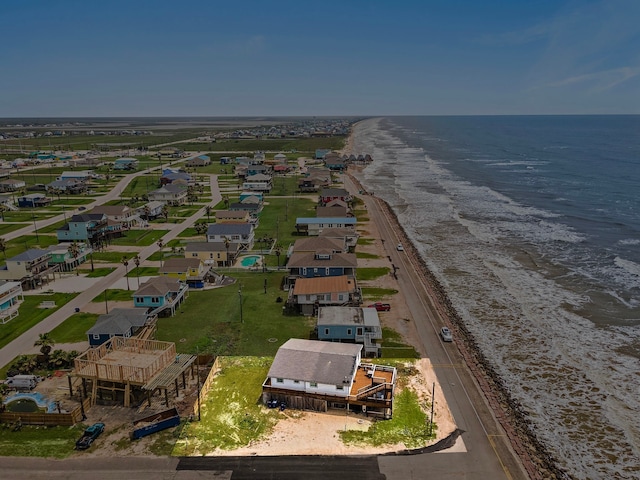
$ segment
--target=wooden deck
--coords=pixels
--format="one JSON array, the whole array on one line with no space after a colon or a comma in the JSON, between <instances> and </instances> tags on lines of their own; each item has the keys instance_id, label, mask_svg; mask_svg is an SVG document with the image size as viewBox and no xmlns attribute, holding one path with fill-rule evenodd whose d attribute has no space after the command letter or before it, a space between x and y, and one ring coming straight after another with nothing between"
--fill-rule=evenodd
<instances>
[{"instance_id":1,"label":"wooden deck","mask_svg":"<svg viewBox=\"0 0 640 480\"><path fill-rule=\"evenodd\" d=\"M372 364L361 364L357 369L353 385L350 392L350 396L357 398L360 395L374 387L384 385L386 384L388 389L392 390L395 383L395 370L393 370L388 367Z\"/></svg>"}]
</instances>

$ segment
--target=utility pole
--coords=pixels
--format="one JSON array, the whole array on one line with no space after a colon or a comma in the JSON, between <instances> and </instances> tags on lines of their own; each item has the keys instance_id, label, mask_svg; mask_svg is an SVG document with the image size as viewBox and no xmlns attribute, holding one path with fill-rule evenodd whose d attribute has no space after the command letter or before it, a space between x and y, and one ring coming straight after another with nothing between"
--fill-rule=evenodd
<instances>
[{"instance_id":1,"label":"utility pole","mask_svg":"<svg viewBox=\"0 0 640 480\"><path fill-rule=\"evenodd\" d=\"M242 324L243 322L243 316L242 297L242 286L243 285L239 284L239 290L238 290L240 309L240 320Z\"/></svg>"}]
</instances>

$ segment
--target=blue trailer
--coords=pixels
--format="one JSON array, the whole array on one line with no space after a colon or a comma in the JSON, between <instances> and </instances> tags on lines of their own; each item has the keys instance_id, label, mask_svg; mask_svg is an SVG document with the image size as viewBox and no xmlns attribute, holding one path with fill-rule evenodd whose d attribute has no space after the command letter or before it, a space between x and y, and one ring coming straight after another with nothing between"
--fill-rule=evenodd
<instances>
[{"instance_id":1,"label":"blue trailer","mask_svg":"<svg viewBox=\"0 0 640 480\"><path fill-rule=\"evenodd\" d=\"M180 418L176 408L171 409L153 414L137 420L133 422L134 426L140 425L131 434L131 439L135 440L162 430L176 426L180 424Z\"/></svg>"}]
</instances>

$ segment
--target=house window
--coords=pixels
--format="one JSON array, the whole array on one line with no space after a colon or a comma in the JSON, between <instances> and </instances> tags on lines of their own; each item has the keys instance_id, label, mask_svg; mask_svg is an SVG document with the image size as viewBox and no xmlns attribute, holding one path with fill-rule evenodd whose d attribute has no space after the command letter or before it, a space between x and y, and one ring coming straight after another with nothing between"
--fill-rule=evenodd
<instances>
[{"instance_id":1,"label":"house window","mask_svg":"<svg viewBox=\"0 0 640 480\"><path fill-rule=\"evenodd\" d=\"M329 335L330 328L329 330L329 328L325 328L325 335Z\"/></svg>"},{"instance_id":2,"label":"house window","mask_svg":"<svg viewBox=\"0 0 640 480\"><path fill-rule=\"evenodd\" d=\"M137 303L141 303L143 302L143 298L141 297L135 297L135 302Z\"/></svg>"},{"instance_id":3,"label":"house window","mask_svg":"<svg viewBox=\"0 0 640 480\"><path fill-rule=\"evenodd\" d=\"M152 297L151 301L153 302L151 303L159 303L159 297Z\"/></svg>"},{"instance_id":4,"label":"house window","mask_svg":"<svg viewBox=\"0 0 640 480\"><path fill-rule=\"evenodd\" d=\"M298 384L301 382L298 380L294 380L293 382L294 384Z\"/></svg>"},{"instance_id":5,"label":"house window","mask_svg":"<svg viewBox=\"0 0 640 480\"><path fill-rule=\"evenodd\" d=\"M317 388L318 385L317 382L310 382L310 387Z\"/></svg>"},{"instance_id":6,"label":"house window","mask_svg":"<svg viewBox=\"0 0 640 480\"><path fill-rule=\"evenodd\" d=\"M307 272L307 268L305 267L303 267L302 270L302 275L305 276L306 276Z\"/></svg>"},{"instance_id":7,"label":"house window","mask_svg":"<svg viewBox=\"0 0 640 480\"><path fill-rule=\"evenodd\" d=\"M352 335L352 329L350 328L348 329L347 330L347 335Z\"/></svg>"},{"instance_id":8,"label":"house window","mask_svg":"<svg viewBox=\"0 0 640 480\"><path fill-rule=\"evenodd\" d=\"M336 386L336 389L339 390L344 390L344 387L342 386Z\"/></svg>"},{"instance_id":9,"label":"house window","mask_svg":"<svg viewBox=\"0 0 640 480\"><path fill-rule=\"evenodd\" d=\"M305 298L306 296L306 301L311 301L311 295L306 295Z\"/></svg>"},{"instance_id":10,"label":"house window","mask_svg":"<svg viewBox=\"0 0 640 480\"><path fill-rule=\"evenodd\" d=\"M100 334L93 334L92 337L93 339L98 340L100 339Z\"/></svg>"},{"instance_id":11,"label":"house window","mask_svg":"<svg viewBox=\"0 0 640 480\"><path fill-rule=\"evenodd\" d=\"M329 276L330 270L329 268L325 268L325 275L328 276Z\"/></svg>"},{"instance_id":12,"label":"house window","mask_svg":"<svg viewBox=\"0 0 640 480\"><path fill-rule=\"evenodd\" d=\"M345 300L344 299L344 295L343 294L339 294L338 296L338 300L341 301Z\"/></svg>"},{"instance_id":13,"label":"house window","mask_svg":"<svg viewBox=\"0 0 640 480\"><path fill-rule=\"evenodd\" d=\"M277 378L276 381L278 383L282 383L284 382L283 378Z\"/></svg>"}]
</instances>

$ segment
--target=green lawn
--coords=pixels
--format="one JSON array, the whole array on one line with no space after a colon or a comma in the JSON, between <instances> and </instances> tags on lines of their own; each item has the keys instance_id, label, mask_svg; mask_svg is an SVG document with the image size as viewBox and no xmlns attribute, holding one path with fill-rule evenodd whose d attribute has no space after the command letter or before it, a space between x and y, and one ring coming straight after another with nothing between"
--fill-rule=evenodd
<instances>
[{"instance_id":1,"label":"green lawn","mask_svg":"<svg viewBox=\"0 0 640 480\"><path fill-rule=\"evenodd\" d=\"M23 426L20 431L13 432L6 426L0 427L0 456L18 456L52 458L62 459L74 453L75 443L86 427L80 423L73 427L57 427Z\"/></svg>"},{"instance_id":2,"label":"green lawn","mask_svg":"<svg viewBox=\"0 0 640 480\"><path fill-rule=\"evenodd\" d=\"M93 327L99 315L90 313L75 313L66 320L51 331L50 334L51 338L57 343L74 343L87 340L87 330Z\"/></svg>"},{"instance_id":3,"label":"green lawn","mask_svg":"<svg viewBox=\"0 0 640 480\"><path fill-rule=\"evenodd\" d=\"M0 235L4 235L15 230L26 227L29 224L25 223L4 223L0 224Z\"/></svg>"},{"instance_id":4,"label":"green lawn","mask_svg":"<svg viewBox=\"0 0 640 480\"><path fill-rule=\"evenodd\" d=\"M315 212L314 208L316 203L307 198L298 198L295 199L273 198L268 199L269 204L264 208L260 216L260 224L255 233L255 238L258 239L264 236L274 238L278 238L280 244L284 246L288 245L301 237L296 235L295 225L297 217L304 217L315 216Z\"/></svg>"},{"instance_id":5,"label":"green lawn","mask_svg":"<svg viewBox=\"0 0 640 480\"><path fill-rule=\"evenodd\" d=\"M94 278L103 277L108 275L116 269L113 267L96 267L93 272L91 269L79 269L79 272L86 275L89 278Z\"/></svg>"},{"instance_id":6,"label":"green lawn","mask_svg":"<svg viewBox=\"0 0 640 480\"><path fill-rule=\"evenodd\" d=\"M136 246L147 246L151 245L168 233L168 230L158 230L152 229L136 230L132 229L124 232L124 236L110 240L112 245Z\"/></svg>"},{"instance_id":7,"label":"green lawn","mask_svg":"<svg viewBox=\"0 0 640 480\"><path fill-rule=\"evenodd\" d=\"M134 292L134 290L119 289L107 289L106 292L107 298L107 302L112 301L132 301L133 299L132 295ZM94 298L91 302L98 303L105 302L105 291Z\"/></svg>"},{"instance_id":8,"label":"green lawn","mask_svg":"<svg viewBox=\"0 0 640 480\"><path fill-rule=\"evenodd\" d=\"M123 257L131 258L135 256L138 252L121 252L105 251L100 252L93 252L94 263L95 262L120 263Z\"/></svg>"},{"instance_id":9,"label":"green lawn","mask_svg":"<svg viewBox=\"0 0 640 480\"><path fill-rule=\"evenodd\" d=\"M381 258L379 255L367 253L365 252L356 252L356 256L357 258L368 259L374 259Z\"/></svg>"},{"instance_id":10,"label":"green lawn","mask_svg":"<svg viewBox=\"0 0 640 480\"><path fill-rule=\"evenodd\" d=\"M361 268L357 268L357 273L356 273L358 281L366 281L373 280L382 276L387 275L390 271L390 267L363 267Z\"/></svg>"},{"instance_id":11,"label":"green lawn","mask_svg":"<svg viewBox=\"0 0 640 480\"><path fill-rule=\"evenodd\" d=\"M204 455L218 448L228 450L247 445L269 433L277 421L280 412L273 410L268 410L257 401L261 394L261 386L272 362L272 358L256 357L226 357L220 359L222 369L214 381L206 400L201 407L201 421L185 425L171 455L180 456Z\"/></svg>"},{"instance_id":12,"label":"green lawn","mask_svg":"<svg viewBox=\"0 0 640 480\"><path fill-rule=\"evenodd\" d=\"M391 445L402 442L409 449L422 447L434 437L438 426L434 425L432 431L429 431L426 412L429 405L421 405L417 394L409 389L404 389L394 395L393 414L393 419L376 422L366 431L352 430L338 433L345 444L381 446L386 445Z\"/></svg>"},{"instance_id":13,"label":"green lawn","mask_svg":"<svg viewBox=\"0 0 640 480\"><path fill-rule=\"evenodd\" d=\"M382 298L388 297L398 293L398 290L394 289L383 288L375 287L364 287L361 289L364 297L374 300L379 300Z\"/></svg>"},{"instance_id":14,"label":"green lawn","mask_svg":"<svg viewBox=\"0 0 640 480\"><path fill-rule=\"evenodd\" d=\"M0 324L0 348L5 346L65 304L72 300L77 294L65 293L53 293L55 294L32 295L25 295L23 303L20 305L19 316L5 324ZM55 301L57 307L48 309L39 308L41 301Z\"/></svg>"},{"instance_id":15,"label":"green lawn","mask_svg":"<svg viewBox=\"0 0 640 480\"><path fill-rule=\"evenodd\" d=\"M223 288L198 292L193 290L174 317L158 319L157 339L175 342L179 351L190 353L209 353L219 355L237 355L274 356L280 345L290 338L308 338L314 326L314 320L301 316L285 316L282 309L283 303L276 302L277 297L287 297L280 289L282 273L243 272L237 272L238 279L242 284L242 322L240 318L240 300L237 283ZM267 279L267 294L264 293L264 279Z\"/></svg>"}]
</instances>

